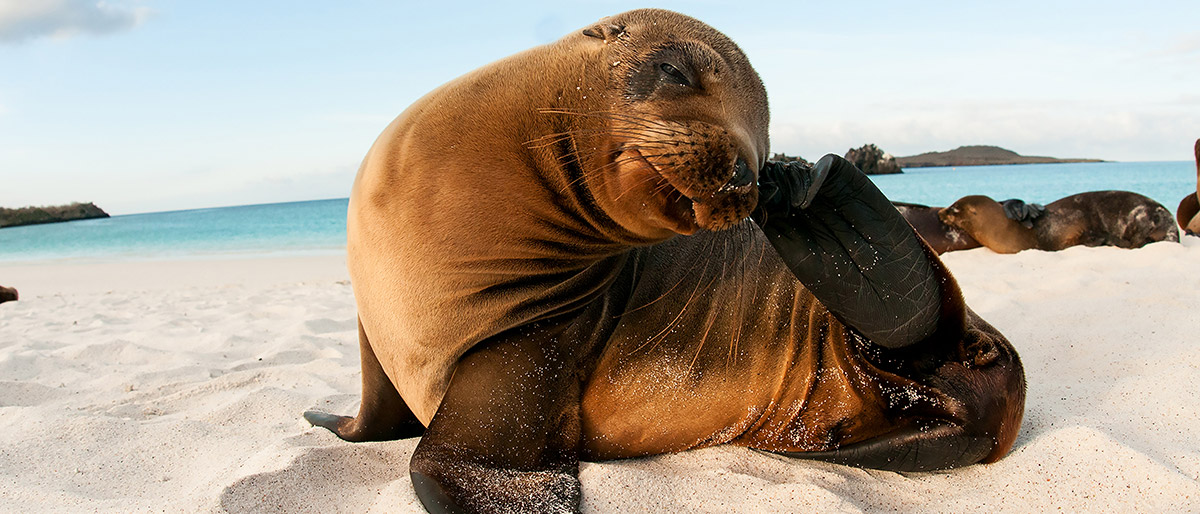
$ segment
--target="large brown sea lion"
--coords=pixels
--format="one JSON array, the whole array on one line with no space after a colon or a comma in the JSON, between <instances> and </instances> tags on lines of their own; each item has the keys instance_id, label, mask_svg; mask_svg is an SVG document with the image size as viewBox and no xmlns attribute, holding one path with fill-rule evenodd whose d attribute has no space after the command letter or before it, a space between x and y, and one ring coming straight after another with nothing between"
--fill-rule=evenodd
<instances>
[{"instance_id":1,"label":"large brown sea lion","mask_svg":"<svg viewBox=\"0 0 1200 514\"><path fill-rule=\"evenodd\" d=\"M938 214L942 208L918 204L892 201L893 204L901 214L938 255L946 252L970 249L983 246L964 230L947 225L940 220Z\"/></svg>"},{"instance_id":2,"label":"large brown sea lion","mask_svg":"<svg viewBox=\"0 0 1200 514\"><path fill-rule=\"evenodd\" d=\"M1177 208L1176 215L1177 222L1181 229L1185 230L1187 234L1196 235L1200 235L1200 139L1197 139L1194 149L1197 171L1197 191L1189 194L1182 198Z\"/></svg>"},{"instance_id":3,"label":"large brown sea lion","mask_svg":"<svg viewBox=\"0 0 1200 514\"><path fill-rule=\"evenodd\" d=\"M372 146L355 181L348 214L348 260L358 306L363 398L356 418L308 411L305 418L352 442L422 436L409 467L415 490L429 511L571 511L579 509L578 461L648 455L728 443L884 470L928 470L994 461L1009 451L1024 413L1024 375L1016 353L997 331L967 309L952 277L876 187L844 160L830 155L813 166L767 162L768 103L762 83L739 48L723 34L692 18L659 9L622 13L560 40L490 64L434 90L401 114Z\"/></svg>"},{"instance_id":4,"label":"large brown sea lion","mask_svg":"<svg viewBox=\"0 0 1200 514\"><path fill-rule=\"evenodd\" d=\"M1169 211L1156 201L1136 193L1125 191L1096 191L1072 195L1046 205L1040 215L1013 220L1006 212L1005 206L982 194L963 197L941 211L938 216L945 224L965 231L985 246L999 253L1014 253L1029 249L1056 251L1076 245L1093 246L1115 246L1123 248L1137 248L1156 241L1178 241L1179 234Z\"/></svg>"}]
</instances>

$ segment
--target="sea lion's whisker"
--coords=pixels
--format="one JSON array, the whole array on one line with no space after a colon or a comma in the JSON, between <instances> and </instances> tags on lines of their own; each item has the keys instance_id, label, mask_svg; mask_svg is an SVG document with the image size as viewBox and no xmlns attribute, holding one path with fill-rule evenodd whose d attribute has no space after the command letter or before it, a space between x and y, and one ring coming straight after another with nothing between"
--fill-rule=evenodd
<instances>
[{"instance_id":1,"label":"sea lion's whisker","mask_svg":"<svg viewBox=\"0 0 1200 514\"><path fill-rule=\"evenodd\" d=\"M587 112L579 111L574 111L558 108L546 108L538 110L541 114L557 114L596 118L611 120L617 120L636 125L646 129L653 130L657 134L667 136L674 136L689 133L677 130L662 122L624 113L619 113L611 111L591 111Z\"/></svg>"},{"instance_id":2,"label":"sea lion's whisker","mask_svg":"<svg viewBox=\"0 0 1200 514\"><path fill-rule=\"evenodd\" d=\"M682 274L682 278L659 297L641 306L631 309L626 310L620 314L614 316L614 319L622 317L626 315L643 309L665 298L685 281L688 276L694 271L699 264L699 260L695 260L686 272ZM713 241L709 241L702 254L707 254L708 252L715 243Z\"/></svg>"},{"instance_id":3,"label":"sea lion's whisker","mask_svg":"<svg viewBox=\"0 0 1200 514\"><path fill-rule=\"evenodd\" d=\"M707 284L701 285L701 281L697 281L696 286L690 294L688 299L680 310L679 314L657 335L653 338L654 344L652 348L660 342L664 341L669 333L679 322L688 308L698 296L698 292L702 289L708 290L719 276L715 276ZM708 273L709 266L713 263L708 259L703 270L700 274L701 277ZM715 245L715 240L710 240L709 247ZM707 249L703 254L708 254Z\"/></svg>"}]
</instances>

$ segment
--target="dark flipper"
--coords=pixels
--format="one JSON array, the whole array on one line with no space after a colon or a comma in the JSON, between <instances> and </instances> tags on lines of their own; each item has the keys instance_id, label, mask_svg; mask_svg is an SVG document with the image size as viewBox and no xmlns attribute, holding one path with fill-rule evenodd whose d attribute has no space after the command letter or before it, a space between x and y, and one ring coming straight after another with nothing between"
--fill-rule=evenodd
<instances>
[{"instance_id":1,"label":"dark flipper","mask_svg":"<svg viewBox=\"0 0 1200 514\"><path fill-rule=\"evenodd\" d=\"M999 202L1003 208L1007 218L1020 223L1027 228L1033 228L1033 222L1044 214L1046 209L1043 205L1035 203L1028 203L1019 199L1010 199Z\"/></svg>"},{"instance_id":2,"label":"dark flipper","mask_svg":"<svg viewBox=\"0 0 1200 514\"><path fill-rule=\"evenodd\" d=\"M362 374L362 397L358 417L342 416L314 411L305 411L304 418L313 425L327 428L344 440L356 442L393 440L421 436L425 429L402 398L386 375L375 355L360 321L359 326L360 355Z\"/></svg>"},{"instance_id":3,"label":"dark flipper","mask_svg":"<svg viewBox=\"0 0 1200 514\"><path fill-rule=\"evenodd\" d=\"M830 153L810 168L798 163L768 162L760 172L760 203L753 216L777 251L798 279L841 321L875 343L888 348L905 347L928 337L937 329L942 306L942 285L933 263L933 254L891 203L865 175L846 160Z\"/></svg>"},{"instance_id":4,"label":"dark flipper","mask_svg":"<svg viewBox=\"0 0 1200 514\"><path fill-rule=\"evenodd\" d=\"M817 460L852 466L893 471L928 471L966 466L981 461L994 449L995 441L991 438L964 435L962 427L947 425L939 425L934 427L918 428L903 428L884 436L824 452L776 452L790 457Z\"/></svg>"},{"instance_id":5,"label":"dark flipper","mask_svg":"<svg viewBox=\"0 0 1200 514\"><path fill-rule=\"evenodd\" d=\"M431 512L578 512L582 494L578 475L578 449L580 433L578 379L563 363L570 358L556 353L552 334L524 331L511 337L499 336L476 347L460 360L437 412L412 457L410 469L414 487L425 508Z\"/></svg>"}]
</instances>

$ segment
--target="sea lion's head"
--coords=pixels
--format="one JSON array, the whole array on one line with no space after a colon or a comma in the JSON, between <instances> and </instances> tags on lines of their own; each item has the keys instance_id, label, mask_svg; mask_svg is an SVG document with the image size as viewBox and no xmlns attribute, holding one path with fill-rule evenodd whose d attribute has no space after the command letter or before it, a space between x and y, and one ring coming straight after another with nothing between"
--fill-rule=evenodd
<instances>
[{"instance_id":1,"label":"sea lion's head","mask_svg":"<svg viewBox=\"0 0 1200 514\"><path fill-rule=\"evenodd\" d=\"M607 105L593 118L604 125L598 129L607 136L598 144L599 158L591 167L602 169L603 173L585 173L588 187L597 204L622 226L640 235L659 238L692 233L700 229L719 230L734 226L748 216L757 202L757 172L767 156L769 116L765 88L744 54L729 38L698 20L666 10L642 9L615 15L581 31L582 44L596 45L608 73Z\"/></svg>"},{"instance_id":2,"label":"sea lion's head","mask_svg":"<svg viewBox=\"0 0 1200 514\"><path fill-rule=\"evenodd\" d=\"M985 195L969 195L961 198L938 212L938 218L943 224L962 229L968 229L976 217L993 213L998 209L1002 215L1003 209L998 202Z\"/></svg>"}]
</instances>

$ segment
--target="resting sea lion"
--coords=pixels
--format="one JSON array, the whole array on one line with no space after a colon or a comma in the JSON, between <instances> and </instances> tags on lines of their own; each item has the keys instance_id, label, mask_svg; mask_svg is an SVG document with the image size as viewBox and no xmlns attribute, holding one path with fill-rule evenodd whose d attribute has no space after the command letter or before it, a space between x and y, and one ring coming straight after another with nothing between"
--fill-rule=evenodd
<instances>
[{"instance_id":1,"label":"resting sea lion","mask_svg":"<svg viewBox=\"0 0 1200 514\"><path fill-rule=\"evenodd\" d=\"M834 155L811 167L766 162L768 111L764 86L740 49L724 35L692 18L663 10L637 10L615 16L555 42L503 59L440 87L404 111L375 142L357 175L348 213L348 261L358 306L363 396L356 418L308 411L305 418L352 442L422 436L409 465L415 491L429 511L572 511L580 508L579 460L642 456L727 443L856 465L899 470L937 469L997 460L1012 447L1024 409L1024 375L1016 353L1002 335L967 309L952 277L867 177Z\"/></svg>"},{"instance_id":2,"label":"resting sea lion","mask_svg":"<svg viewBox=\"0 0 1200 514\"><path fill-rule=\"evenodd\" d=\"M983 246L966 232L958 228L947 225L938 218L938 213L942 208L917 204L892 201L893 204L901 214L913 227L916 231L930 246L939 255L946 252L977 248Z\"/></svg>"},{"instance_id":3,"label":"resting sea lion","mask_svg":"<svg viewBox=\"0 0 1200 514\"><path fill-rule=\"evenodd\" d=\"M19 297L18 292L16 289L8 287L0 286L0 303L11 301L16 301Z\"/></svg>"},{"instance_id":4,"label":"resting sea lion","mask_svg":"<svg viewBox=\"0 0 1200 514\"><path fill-rule=\"evenodd\" d=\"M1179 226L1186 231L1187 234L1196 235L1200 235L1200 139L1197 139L1194 150L1197 169L1197 192L1189 194L1182 198L1177 208L1176 217Z\"/></svg>"},{"instance_id":5,"label":"resting sea lion","mask_svg":"<svg viewBox=\"0 0 1200 514\"><path fill-rule=\"evenodd\" d=\"M1156 241L1178 241L1178 231L1168 209L1151 199L1136 193L1124 191L1099 191L1081 193L1066 197L1046 205L1043 214L1032 220L1030 229L1006 215L1004 206L986 196L974 195L964 197L940 211L939 216L943 223L964 230L985 246L999 253L1014 253L1028 249L1056 251L1076 245L1095 246L1115 246L1123 248L1137 248Z\"/></svg>"}]
</instances>

